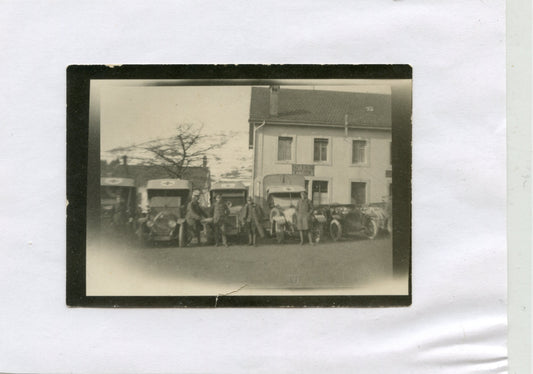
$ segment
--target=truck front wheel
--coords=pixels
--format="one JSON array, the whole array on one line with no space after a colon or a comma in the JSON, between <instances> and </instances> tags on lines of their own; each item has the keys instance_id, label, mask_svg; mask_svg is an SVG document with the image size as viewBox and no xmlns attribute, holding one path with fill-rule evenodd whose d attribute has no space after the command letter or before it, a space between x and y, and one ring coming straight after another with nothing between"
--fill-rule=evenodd
<instances>
[{"instance_id":1,"label":"truck front wheel","mask_svg":"<svg viewBox=\"0 0 533 374\"><path fill-rule=\"evenodd\" d=\"M179 247L184 247L186 243L185 238L186 240L185 225L186 224L181 224L179 228L178 237L178 243Z\"/></svg>"},{"instance_id":2,"label":"truck front wheel","mask_svg":"<svg viewBox=\"0 0 533 374\"><path fill-rule=\"evenodd\" d=\"M330 235L333 241L338 241L342 236L342 227L340 223L340 222L335 219L330 223Z\"/></svg>"}]
</instances>

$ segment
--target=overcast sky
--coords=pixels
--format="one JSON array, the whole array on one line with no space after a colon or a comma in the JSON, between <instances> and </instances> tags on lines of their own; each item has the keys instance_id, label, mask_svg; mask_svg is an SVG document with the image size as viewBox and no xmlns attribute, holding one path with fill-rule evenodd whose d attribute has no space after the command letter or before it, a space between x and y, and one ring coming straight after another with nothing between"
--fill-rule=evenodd
<instances>
[{"instance_id":1,"label":"overcast sky","mask_svg":"<svg viewBox=\"0 0 533 374\"><path fill-rule=\"evenodd\" d=\"M210 134L231 131L248 131L248 120L250 104L251 86L150 86L124 85L116 81L100 81L100 119L101 151L107 151L113 148L131 145L162 137L168 137L174 134L176 125L182 123L204 124L204 134ZM302 86L282 85L280 89L287 88L331 90L355 92L368 92L390 94L390 86L378 81L371 82L366 81L359 85L311 86Z\"/></svg>"}]
</instances>

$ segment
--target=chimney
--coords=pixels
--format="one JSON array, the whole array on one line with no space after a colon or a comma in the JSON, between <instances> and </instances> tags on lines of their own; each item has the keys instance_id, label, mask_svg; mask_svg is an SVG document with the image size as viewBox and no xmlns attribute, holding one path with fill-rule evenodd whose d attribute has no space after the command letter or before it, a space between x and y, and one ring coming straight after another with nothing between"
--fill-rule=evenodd
<instances>
[{"instance_id":1,"label":"chimney","mask_svg":"<svg viewBox=\"0 0 533 374\"><path fill-rule=\"evenodd\" d=\"M279 106L279 96L278 98L280 87L278 86L270 86L270 90L269 88L270 94L270 104L269 115L272 117L276 117L278 116Z\"/></svg>"},{"instance_id":2,"label":"chimney","mask_svg":"<svg viewBox=\"0 0 533 374\"><path fill-rule=\"evenodd\" d=\"M202 165L205 169L207 166L207 159L206 155L204 155L202 161L203 161Z\"/></svg>"}]
</instances>

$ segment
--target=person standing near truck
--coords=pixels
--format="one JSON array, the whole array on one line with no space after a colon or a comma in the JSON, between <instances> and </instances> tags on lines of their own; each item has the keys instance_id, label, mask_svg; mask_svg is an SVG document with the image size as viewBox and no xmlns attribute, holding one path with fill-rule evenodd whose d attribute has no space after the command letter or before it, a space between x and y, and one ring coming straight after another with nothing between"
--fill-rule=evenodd
<instances>
[{"instance_id":1,"label":"person standing near truck","mask_svg":"<svg viewBox=\"0 0 533 374\"><path fill-rule=\"evenodd\" d=\"M256 245L256 241L257 233L259 234L262 239L264 236L264 231L261 223L262 217L262 212L261 208L254 203L252 197L248 196L246 205L242 208L241 213L240 219L247 231L249 240L248 245Z\"/></svg>"},{"instance_id":2,"label":"person standing near truck","mask_svg":"<svg viewBox=\"0 0 533 374\"><path fill-rule=\"evenodd\" d=\"M300 245L304 245L304 232L307 232L308 239L310 245L314 245L311 230L310 232L311 219L311 215L313 211L313 206L311 201L307 197L307 192L300 192L300 200L298 200L296 208L296 225L300 235Z\"/></svg>"},{"instance_id":3,"label":"person standing near truck","mask_svg":"<svg viewBox=\"0 0 533 374\"><path fill-rule=\"evenodd\" d=\"M226 203L222 200L222 196L218 193L215 198L215 202L213 206L213 222L215 241L215 246L219 245L220 236L222 239L222 244L226 247L228 247L226 233L226 221L229 214L229 209Z\"/></svg>"},{"instance_id":4,"label":"person standing near truck","mask_svg":"<svg viewBox=\"0 0 533 374\"><path fill-rule=\"evenodd\" d=\"M199 198L200 194L199 191L194 191L191 200L188 204L185 218L187 223L188 230L189 236L189 242L191 242L193 238L196 238L199 246L201 244L200 237L200 233L202 228L201 219L206 217L206 215L201 208L199 204Z\"/></svg>"}]
</instances>

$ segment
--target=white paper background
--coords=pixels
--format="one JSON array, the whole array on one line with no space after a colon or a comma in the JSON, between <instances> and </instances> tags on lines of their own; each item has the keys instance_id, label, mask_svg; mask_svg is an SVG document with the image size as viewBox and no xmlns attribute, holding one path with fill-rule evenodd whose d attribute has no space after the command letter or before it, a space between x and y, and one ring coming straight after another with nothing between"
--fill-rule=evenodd
<instances>
[{"instance_id":1,"label":"white paper background","mask_svg":"<svg viewBox=\"0 0 533 374\"><path fill-rule=\"evenodd\" d=\"M404 1L180 2L117 1L113 2L7 1L0 4L0 65L2 77L0 108L2 115L0 159L2 182L0 289L0 372L227 372L491 373L506 372L505 132L505 14L503 1ZM143 63L411 63L414 73L413 152L413 305L407 309L300 309L149 310L67 309L65 299L65 66L73 64Z\"/></svg>"}]
</instances>

